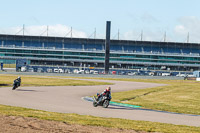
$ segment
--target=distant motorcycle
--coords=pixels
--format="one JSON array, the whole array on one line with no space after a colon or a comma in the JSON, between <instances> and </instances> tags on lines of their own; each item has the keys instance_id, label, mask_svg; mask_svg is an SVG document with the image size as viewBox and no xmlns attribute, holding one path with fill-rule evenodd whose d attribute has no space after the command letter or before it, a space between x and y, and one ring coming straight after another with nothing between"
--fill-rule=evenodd
<instances>
[{"instance_id":1,"label":"distant motorcycle","mask_svg":"<svg viewBox=\"0 0 200 133\"><path fill-rule=\"evenodd\" d=\"M107 96L102 96L102 100L98 102L99 98L96 98L94 95L93 100L93 106L96 107L99 105L100 106L104 106L102 107L107 108L109 105L111 99L112 99L111 95ZM99 95L97 92L97 97Z\"/></svg>"},{"instance_id":2,"label":"distant motorcycle","mask_svg":"<svg viewBox=\"0 0 200 133\"><path fill-rule=\"evenodd\" d=\"M20 86L20 82L18 80L14 80L13 85L12 91L13 90L14 90Z\"/></svg>"}]
</instances>

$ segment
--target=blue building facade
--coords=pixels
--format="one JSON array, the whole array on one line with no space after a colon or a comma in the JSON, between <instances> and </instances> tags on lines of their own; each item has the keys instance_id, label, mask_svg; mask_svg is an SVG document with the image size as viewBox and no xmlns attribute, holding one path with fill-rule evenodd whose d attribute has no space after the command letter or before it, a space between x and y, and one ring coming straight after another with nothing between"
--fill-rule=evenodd
<instances>
[{"instance_id":1,"label":"blue building facade","mask_svg":"<svg viewBox=\"0 0 200 133\"><path fill-rule=\"evenodd\" d=\"M82 66L87 67L104 68L105 52L105 39L72 38L52 37L34 36L10 35L0 34L0 62L5 64L16 63L16 59L26 59L29 65L56 66L68 66L75 67ZM110 40L110 68L125 69L139 69L144 68L150 70L159 70L164 69L169 70L192 71L200 69L200 44L194 43L186 43L164 42L138 41L124 40Z\"/></svg>"}]
</instances>

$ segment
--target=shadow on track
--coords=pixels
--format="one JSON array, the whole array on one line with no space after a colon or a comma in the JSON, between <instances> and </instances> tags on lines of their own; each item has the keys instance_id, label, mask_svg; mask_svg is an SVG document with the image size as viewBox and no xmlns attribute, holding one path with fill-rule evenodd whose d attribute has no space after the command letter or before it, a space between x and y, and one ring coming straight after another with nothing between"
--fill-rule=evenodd
<instances>
[{"instance_id":1,"label":"shadow on track","mask_svg":"<svg viewBox=\"0 0 200 133\"><path fill-rule=\"evenodd\" d=\"M20 89L16 89L15 91L19 91L30 92L45 92L43 91L31 90Z\"/></svg>"},{"instance_id":2,"label":"shadow on track","mask_svg":"<svg viewBox=\"0 0 200 133\"><path fill-rule=\"evenodd\" d=\"M136 110L134 108L130 108L122 107L116 107L118 106L112 107L110 106L106 109L110 109L115 110L119 109L122 110L120 109L125 110Z\"/></svg>"},{"instance_id":3,"label":"shadow on track","mask_svg":"<svg viewBox=\"0 0 200 133\"><path fill-rule=\"evenodd\" d=\"M0 84L0 86L11 86L11 84Z\"/></svg>"}]
</instances>

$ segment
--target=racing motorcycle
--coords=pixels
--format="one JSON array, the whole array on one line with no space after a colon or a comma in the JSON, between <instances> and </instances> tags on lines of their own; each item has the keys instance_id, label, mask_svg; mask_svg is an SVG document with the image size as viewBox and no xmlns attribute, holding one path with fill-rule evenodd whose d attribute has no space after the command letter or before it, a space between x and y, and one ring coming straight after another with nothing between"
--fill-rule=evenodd
<instances>
[{"instance_id":1,"label":"racing motorcycle","mask_svg":"<svg viewBox=\"0 0 200 133\"><path fill-rule=\"evenodd\" d=\"M99 95L99 93L97 93L97 97L94 96L93 99L93 106L96 107L99 105L100 106L104 106L102 107L107 108L109 105L111 99L112 99L111 95L105 96L102 95L102 98L100 102L99 99L101 98L97 98Z\"/></svg>"},{"instance_id":2,"label":"racing motorcycle","mask_svg":"<svg viewBox=\"0 0 200 133\"><path fill-rule=\"evenodd\" d=\"M18 80L14 80L13 85L12 91L13 90L17 89L16 88L20 86L20 84Z\"/></svg>"}]
</instances>

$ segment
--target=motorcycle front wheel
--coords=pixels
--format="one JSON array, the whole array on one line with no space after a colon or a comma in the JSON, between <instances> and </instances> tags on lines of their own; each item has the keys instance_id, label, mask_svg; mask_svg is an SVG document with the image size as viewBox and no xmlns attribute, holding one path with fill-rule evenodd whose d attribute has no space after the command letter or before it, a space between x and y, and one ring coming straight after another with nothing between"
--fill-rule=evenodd
<instances>
[{"instance_id":1,"label":"motorcycle front wheel","mask_svg":"<svg viewBox=\"0 0 200 133\"><path fill-rule=\"evenodd\" d=\"M13 86L12 90L15 90L16 88L17 87Z\"/></svg>"},{"instance_id":2,"label":"motorcycle front wheel","mask_svg":"<svg viewBox=\"0 0 200 133\"><path fill-rule=\"evenodd\" d=\"M109 100L105 100L103 104L103 107L106 108L109 106Z\"/></svg>"}]
</instances>

